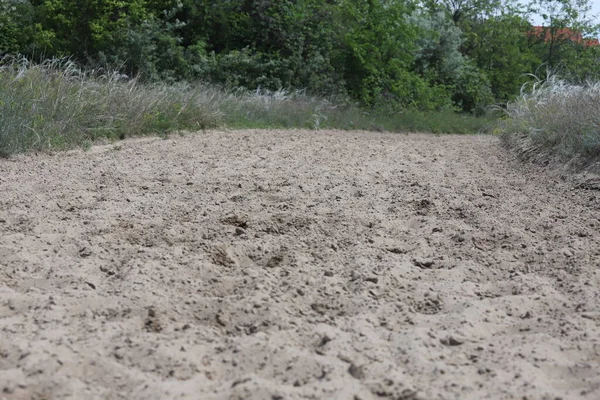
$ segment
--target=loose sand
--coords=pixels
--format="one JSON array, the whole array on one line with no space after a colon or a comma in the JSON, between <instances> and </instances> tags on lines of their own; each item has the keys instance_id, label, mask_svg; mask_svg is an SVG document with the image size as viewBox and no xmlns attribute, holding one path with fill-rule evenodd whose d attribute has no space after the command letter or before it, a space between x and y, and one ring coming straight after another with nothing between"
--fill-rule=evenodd
<instances>
[{"instance_id":1,"label":"loose sand","mask_svg":"<svg viewBox=\"0 0 600 400\"><path fill-rule=\"evenodd\" d=\"M52 155L28 155L0 161L0 399L404 399L600 399L600 186L591 181L582 186L511 159L494 137L413 135L354 132L210 131L182 137L134 140Z\"/></svg>"}]
</instances>

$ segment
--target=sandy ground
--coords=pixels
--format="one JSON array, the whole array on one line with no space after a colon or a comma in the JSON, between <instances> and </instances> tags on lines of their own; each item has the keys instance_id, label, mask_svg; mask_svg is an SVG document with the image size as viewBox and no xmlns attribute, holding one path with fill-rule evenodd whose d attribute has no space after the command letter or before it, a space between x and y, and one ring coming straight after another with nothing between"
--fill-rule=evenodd
<instances>
[{"instance_id":1,"label":"sandy ground","mask_svg":"<svg viewBox=\"0 0 600 400\"><path fill-rule=\"evenodd\" d=\"M217 131L167 139L140 139L53 155L28 155L0 161L0 399L354 399L600 399L600 186L591 181L581 185L511 159L494 137L417 135L346 132Z\"/></svg>"}]
</instances>

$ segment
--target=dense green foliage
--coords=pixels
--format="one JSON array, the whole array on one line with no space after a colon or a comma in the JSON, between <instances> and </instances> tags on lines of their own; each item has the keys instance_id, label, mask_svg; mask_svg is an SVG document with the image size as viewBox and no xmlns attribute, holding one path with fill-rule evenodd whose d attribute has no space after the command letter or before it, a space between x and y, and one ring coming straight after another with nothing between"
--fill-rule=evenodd
<instances>
[{"instance_id":1,"label":"dense green foliage","mask_svg":"<svg viewBox=\"0 0 600 400\"><path fill-rule=\"evenodd\" d=\"M226 88L306 90L310 93L337 97L370 108L392 111L411 109L424 111L457 110L480 113L490 104L505 102L517 95L530 74L542 67L550 67L571 78L581 80L600 75L600 47L590 47L556 34L565 26L591 36L597 28L584 16L589 0L534 0L532 10L520 10L513 0L135 0L0 0L0 54L20 54L37 61L55 57L69 57L81 66L94 68L111 66L130 76L138 75L149 81L173 82L198 80L220 84ZM552 40L531 34L530 16L533 9L544 16Z\"/></svg>"}]
</instances>

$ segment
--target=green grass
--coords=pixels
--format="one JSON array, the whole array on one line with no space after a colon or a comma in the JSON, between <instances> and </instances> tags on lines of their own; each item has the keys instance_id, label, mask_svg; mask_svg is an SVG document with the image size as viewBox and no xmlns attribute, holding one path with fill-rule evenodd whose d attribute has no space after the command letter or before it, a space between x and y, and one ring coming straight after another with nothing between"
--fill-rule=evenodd
<instances>
[{"instance_id":1,"label":"green grass","mask_svg":"<svg viewBox=\"0 0 600 400\"><path fill-rule=\"evenodd\" d=\"M586 165L600 161L600 82L590 82L578 85L571 84L555 76L551 76L544 81L539 81L530 87L525 87L517 100L507 105L506 116L500 127L505 143L521 151L526 150L529 157L543 160L554 159L560 162L570 162L580 165Z\"/></svg>"},{"instance_id":2,"label":"green grass","mask_svg":"<svg viewBox=\"0 0 600 400\"><path fill-rule=\"evenodd\" d=\"M401 112L392 112L379 109L366 110L354 105L347 105L340 106L341 102L308 96L301 92L290 93L282 92L241 92L232 93L220 105L225 125L234 128L302 128L315 129L368 130L398 132L454 133L460 134L477 133L485 130L497 120L494 116L480 117L456 113L451 111L427 112L408 110Z\"/></svg>"},{"instance_id":3,"label":"green grass","mask_svg":"<svg viewBox=\"0 0 600 400\"><path fill-rule=\"evenodd\" d=\"M343 105L335 99L325 99L309 96L302 92L229 90L223 90L213 85L181 83L177 84L148 84L111 72L99 70L82 71L69 61L51 60L41 64L30 64L26 59L4 59L0 64L0 156L35 150L85 147L100 140L117 140L132 136L149 135L165 135L174 131L192 131L219 127L242 128L289 128L397 131L444 133L476 133L488 127L493 118L477 118L450 112L424 113L415 111L387 112L380 110L365 110L353 105Z\"/></svg>"}]
</instances>

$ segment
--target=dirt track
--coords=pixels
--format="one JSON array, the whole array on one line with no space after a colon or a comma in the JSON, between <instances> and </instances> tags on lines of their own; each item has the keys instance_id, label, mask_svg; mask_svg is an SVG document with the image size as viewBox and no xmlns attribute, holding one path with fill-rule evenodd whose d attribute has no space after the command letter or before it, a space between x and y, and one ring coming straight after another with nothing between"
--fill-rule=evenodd
<instances>
[{"instance_id":1,"label":"dirt track","mask_svg":"<svg viewBox=\"0 0 600 400\"><path fill-rule=\"evenodd\" d=\"M240 131L200 133L166 140L144 139L54 155L22 156L0 162L0 399L362 399L600 399L600 190L580 188L510 159L492 136L446 136L334 132L282 132Z\"/></svg>"}]
</instances>

